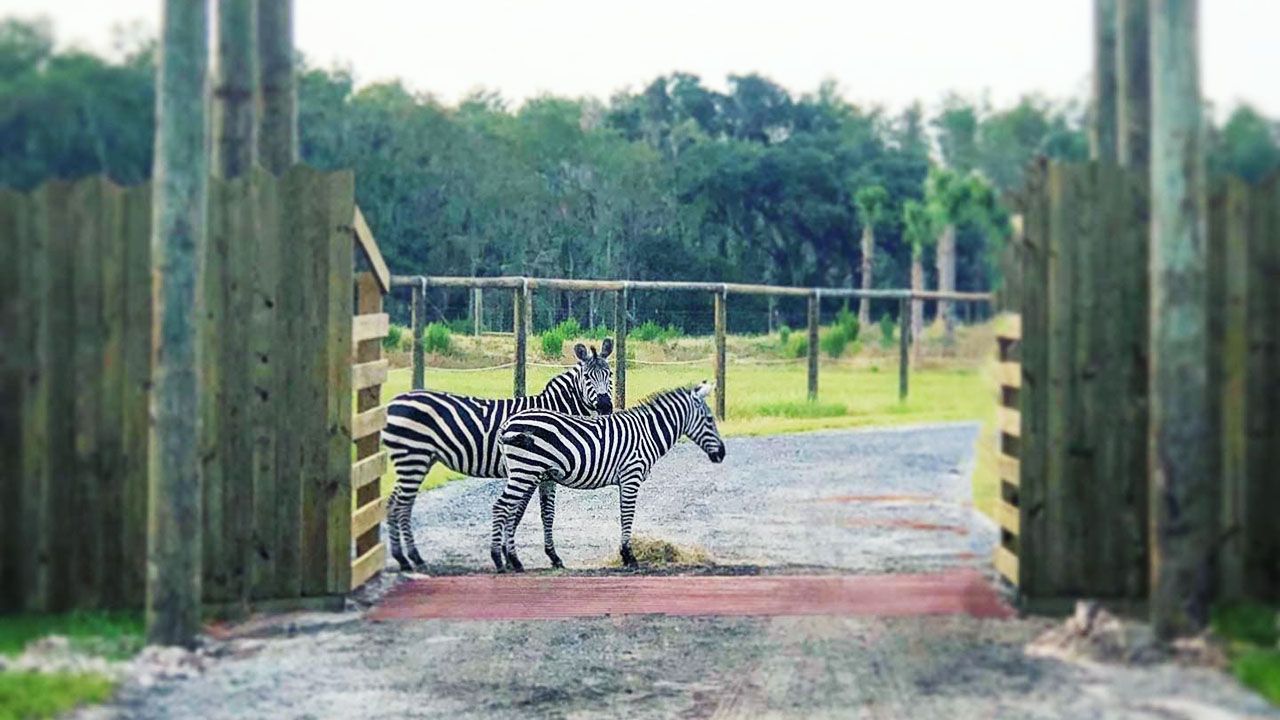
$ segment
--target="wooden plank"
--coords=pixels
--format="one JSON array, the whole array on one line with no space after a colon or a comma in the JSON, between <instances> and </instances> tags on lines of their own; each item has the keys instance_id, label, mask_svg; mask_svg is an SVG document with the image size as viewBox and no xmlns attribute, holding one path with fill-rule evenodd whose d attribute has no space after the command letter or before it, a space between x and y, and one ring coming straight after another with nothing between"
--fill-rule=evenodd
<instances>
[{"instance_id":1,"label":"wooden plank","mask_svg":"<svg viewBox=\"0 0 1280 720\"><path fill-rule=\"evenodd\" d=\"M1022 376L1021 367L1018 362L1002 362L997 365L997 381L1002 387L1020 388L1022 383Z\"/></svg>"},{"instance_id":2,"label":"wooden plank","mask_svg":"<svg viewBox=\"0 0 1280 720\"><path fill-rule=\"evenodd\" d=\"M383 295L391 290L391 278L389 270L371 231L360 209L356 206L354 210L353 221L353 228L358 246L368 260Z\"/></svg>"},{"instance_id":3,"label":"wooden plank","mask_svg":"<svg viewBox=\"0 0 1280 720\"><path fill-rule=\"evenodd\" d=\"M100 355L102 394L98 404L100 437L98 464L102 493L100 511L102 517L101 558L102 568L101 589L102 606L112 608L125 607L128 590L123 581L123 567L126 562L124 539L125 508L124 501L125 467L123 463L123 409L125 382L123 355L125 305L124 272L125 252L124 191L107 181L102 188L101 225L101 289L102 345Z\"/></svg>"},{"instance_id":4,"label":"wooden plank","mask_svg":"<svg viewBox=\"0 0 1280 720\"><path fill-rule=\"evenodd\" d=\"M259 210L251 176L243 176L223 184L226 215L223 221L229 237L225 250L224 277L226 282L224 335L221 342L224 381L222 389L220 449L224 471L224 505L223 516L225 593L229 601L244 603L250 598L253 566L254 527L246 519L254 517L254 419L251 414L257 409L252 382L255 360L252 356L252 323L245 320L252 318L257 299L254 291L256 258L255 237Z\"/></svg>"},{"instance_id":5,"label":"wooden plank","mask_svg":"<svg viewBox=\"0 0 1280 720\"><path fill-rule=\"evenodd\" d=\"M357 343L368 340L385 338L389 330L389 316L385 313L367 315L357 315L352 320L352 342Z\"/></svg>"},{"instance_id":6,"label":"wooden plank","mask_svg":"<svg viewBox=\"0 0 1280 720\"><path fill-rule=\"evenodd\" d=\"M1008 549L1002 546L998 546L995 550L993 560L996 569L1002 577L1015 586L1020 586L1019 564L1019 557Z\"/></svg>"},{"instance_id":7,"label":"wooden plank","mask_svg":"<svg viewBox=\"0 0 1280 720\"><path fill-rule=\"evenodd\" d=\"M411 299L410 303L412 335L413 343L411 355L411 389L416 390L425 389L425 349L423 343L425 324L425 302L423 284L415 284L411 289Z\"/></svg>"},{"instance_id":8,"label":"wooden plank","mask_svg":"<svg viewBox=\"0 0 1280 720\"><path fill-rule=\"evenodd\" d=\"M374 575L382 570L386 563L386 549L384 543L379 543L352 562L351 575L351 589L353 590L361 586Z\"/></svg>"},{"instance_id":9,"label":"wooden plank","mask_svg":"<svg viewBox=\"0 0 1280 720\"><path fill-rule=\"evenodd\" d=\"M1019 487L1021 471L1019 459L1002 453L998 455L997 459L998 473L999 478L1004 482L1015 487Z\"/></svg>"},{"instance_id":10,"label":"wooden plank","mask_svg":"<svg viewBox=\"0 0 1280 720\"><path fill-rule=\"evenodd\" d=\"M103 331L101 258L103 229L101 225L101 210L104 179L86 178L72 187L68 209L72 238L72 277L66 291L73 297L72 320L73 384L74 432L71 448L75 470L72 494L63 498L64 511L74 519L76 540L67 559L72 567L70 578L71 603L76 607L89 608L101 607L102 564L101 545L103 532L101 509L103 484L99 468L100 430L99 403L103 392L102 361Z\"/></svg>"},{"instance_id":11,"label":"wooden plank","mask_svg":"<svg viewBox=\"0 0 1280 720\"><path fill-rule=\"evenodd\" d=\"M142 607L146 577L146 545L148 478L149 414L151 378L151 330L152 320L150 227L151 223L151 189L149 184L130 188L126 192L124 216L125 234L123 363L124 367L122 420L124 479L124 547L128 561L119 574L126 590L125 603L131 607Z\"/></svg>"},{"instance_id":12,"label":"wooden plank","mask_svg":"<svg viewBox=\"0 0 1280 720\"><path fill-rule=\"evenodd\" d=\"M369 314L383 312L383 296L377 281L372 273L365 272L358 275L356 279L356 314ZM357 391L355 412L363 412L382 405L381 385L374 385ZM355 363L366 363L379 361L382 357L383 351L380 341L370 340L358 344ZM380 452L380 438L376 436L368 436L355 441L355 456L358 461ZM366 504L380 495L380 483L369 483L354 491L357 506ZM353 389L355 384L353 375Z\"/></svg>"},{"instance_id":13,"label":"wooden plank","mask_svg":"<svg viewBox=\"0 0 1280 720\"><path fill-rule=\"evenodd\" d=\"M714 372L715 380L715 410L717 418L723 421L726 416L726 371L727 295L723 293L715 293L713 305L715 336Z\"/></svg>"},{"instance_id":14,"label":"wooden plank","mask_svg":"<svg viewBox=\"0 0 1280 720\"><path fill-rule=\"evenodd\" d=\"M278 307L277 394L280 398L279 415L280 428L277 438L275 553L276 584L272 598L300 597L302 576L301 562L302 532L302 481L304 469L303 430L307 425L303 413L308 401L303 392L304 362L300 356L310 350L307 340L308 326L305 313L307 270L296 263L298 254L310 255L310 245L297 236L304 231L309 209L307 175L297 165L281 176L279 183L281 218L276 237L267 240L280 248L281 256L292 260L281 264Z\"/></svg>"},{"instance_id":15,"label":"wooden plank","mask_svg":"<svg viewBox=\"0 0 1280 720\"><path fill-rule=\"evenodd\" d=\"M999 316L995 323L996 337L1008 340L1020 340L1022 337L1022 319L1019 314L1007 313Z\"/></svg>"},{"instance_id":16,"label":"wooden plank","mask_svg":"<svg viewBox=\"0 0 1280 720\"><path fill-rule=\"evenodd\" d=\"M819 330L820 302L817 294L811 294L808 301L808 326L807 330L808 344L808 401L816 401L818 396L819 368Z\"/></svg>"},{"instance_id":17,"label":"wooden plank","mask_svg":"<svg viewBox=\"0 0 1280 720\"><path fill-rule=\"evenodd\" d=\"M281 215L278 180L262 168L255 168L248 176L250 196L254 206L256 224L243 240L252 250L252 271L250 277L251 311L248 315L250 370L247 380L251 387L248 415L251 440L253 527L250 548L251 563L248 594L251 599L265 599L275 596L276 559L277 465L277 434L281 425L281 396L277 391L283 379L277 377L277 368L283 361L279 322L281 247L279 239Z\"/></svg>"},{"instance_id":18,"label":"wooden plank","mask_svg":"<svg viewBox=\"0 0 1280 720\"><path fill-rule=\"evenodd\" d=\"M27 332L31 323L22 295L21 265L28 241L19 219L28 203L27 198L11 190L0 188L0 338L5 339L0 344L0 467L13 470L0 485L0 612L16 612L23 609L24 576L22 571L27 553L23 535L23 488L18 476L23 465L22 446L23 381L28 371L29 351Z\"/></svg>"},{"instance_id":19,"label":"wooden plank","mask_svg":"<svg viewBox=\"0 0 1280 720\"><path fill-rule=\"evenodd\" d=\"M1025 420L1019 440L1019 504L1029 515L1024 520L1018 546L1021 559L1019 570L1020 591L1034 595L1046 585L1041 579L1039 551L1045 545L1048 524L1043 511L1046 493L1045 482L1047 445L1045 436L1048 405L1047 352L1048 327L1047 278L1048 237L1050 229L1049 212L1048 162L1041 159L1032 165L1027 176L1027 202L1024 215L1024 237L1022 258L1021 357L1023 384L1019 392L1020 413ZM1038 509L1036 514L1029 514L1030 509Z\"/></svg>"},{"instance_id":20,"label":"wooden plank","mask_svg":"<svg viewBox=\"0 0 1280 720\"><path fill-rule=\"evenodd\" d=\"M1020 509L1003 500L997 499L995 511L997 524L1003 529L1016 536L1020 533Z\"/></svg>"},{"instance_id":21,"label":"wooden plank","mask_svg":"<svg viewBox=\"0 0 1280 720\"><path fill-rule=\"evenodd\" d=\"M359 460L351 466L351 484L354 492L369 484L378 481L386 473L388 457L385 451L380 451L375 454Z\"/></svg>"},{"instance_id":22,"label":"wooden plank","mask_svg":"<svg viewBox=\"0 0 1280 720\"><path fill-rule=\"evenodd\" d=\"M359 508L349 516L349 526L351 535L358 537L374 527L385 518L389 497L383 497Z\"/></svg>"},{"instance_id":23,"label":"wooden plank","mask_svg":"<svg viewBox=\"0 0 1280 720\"><path fill-rule=\"evenodd\" d=\"M626 409L626 386L627 354L626 343L629 332L629 322L627 312L629 296L625 284L623 289L615 294L614 316L615 350L615 410Z\"/></svg>"},{"instance_id":24,"label":"wooden plank","mask_svg":"<svg viewBox=\"0 0 1280 720\"><path fill-rule=\"evenodd\" d=\"M381 406L355 415L350 424L350 440L358 440L380 432L385 427L387 416L387 406Z\"/></svg>"},{"instance_id":25,"label":"wooden plank","mask_svg":"<svg viewBox=\"0 0 1280 720\"><path fill-rule=\"evenodd\" d=\"M346 321L354 315L353 287L355 272L351 234L341 222L342 218L354 213L354 176L348 171L330 175L328 202L329 224L328 252L329 256L327 325L328 329L327 406L327 436L328 458L325 502L327 506L326 590L330 593L343 593L349 589L351 581L351 548L352 536L349 514L352 496L352 441L355 437L352 413L352 362L357 348L353 346L354 327Z\"/></svg>"},{"instance_id":26,"label":"wooden plank","mask_svg":"<svg viewBox=\"0 0 1280 720\"><path fill-rule=\"evenodd\" d=\"M389 365L386 359L356 364L352 368L352 387L356 390L362 390L379 386L387 380Z\"/></svg>"},{"instance_id":27,"label":"wooden plank","mask_svg":"<svg viewBox=\"0 0 1280 720\"><path fill-rule=\"evenodd\" d=\"M513 292L513 323L515 339L513 382L513 397L525 397L527 393L527 351L532 299L530 287L526 286Z\"/></svg>"},{"instance_id":28,"label":"wooden plank","mask_svg":"<svg viewBox=\"0 0 1280 720\"><path fill-rule=\"evenodd\" d=\"M223 433L223 390L229 379L224 368L223 340L233 320L227 317L227 257L229 245L241 239L230 237L229 216L235 211L228 206L228 190L225 182L213 178L208 187L208 225L204 259L203 306L199 328L201 338L200 457L202 476L202 599L211 602L226 602L230 600L227 588L227 556L225 528Z\"/></svg>"},{"instance_id":29,"label":"wooden plank","mask_svg":"<svg viewBox=\"0 0 1280 720\"><path fill-rule=\"evenodd\" d=\"M1019 411L1010 408L1002 407L997 407L997 425L1001 432L1012 437L1019 437L1021 433L1021 416Z\"/></svg>"}]
</instances>

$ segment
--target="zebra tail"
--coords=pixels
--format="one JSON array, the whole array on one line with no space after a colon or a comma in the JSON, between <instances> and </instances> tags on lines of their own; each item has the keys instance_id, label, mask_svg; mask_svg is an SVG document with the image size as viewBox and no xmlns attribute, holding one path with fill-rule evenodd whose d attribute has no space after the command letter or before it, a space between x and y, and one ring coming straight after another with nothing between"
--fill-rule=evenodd
<instances>
[{"instance_id":1,"label":"zebra tail","mask_svg":"<svg viewBox=\"0 0 1280 720\"><path fill-rule=\"evenodd\" d=\"M526 450L531 450L535 448L536 444L533 438L527 433L515 431L508 431L501 434L501 441L504 445L508 445Z\"/></svg>"}]
</instances>

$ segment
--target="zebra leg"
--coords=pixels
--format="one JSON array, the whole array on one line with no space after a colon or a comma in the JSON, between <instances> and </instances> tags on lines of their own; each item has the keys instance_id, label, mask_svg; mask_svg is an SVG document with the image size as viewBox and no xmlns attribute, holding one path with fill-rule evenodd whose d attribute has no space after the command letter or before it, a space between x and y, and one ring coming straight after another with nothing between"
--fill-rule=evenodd
<instances>
[{"instance_id":1,"label":"zebra leg","mask_svg":"<svg viewBox=\"0 0 1280 720\"><path fill-rule=\"evenodd\" d=\"M556 552L554 543L553 530L555 511L555 503L556 481L552 479L543 479L539 486L539 494L541 514L544 533L544 549L554 568L562 569L564 565L561 559Z\"/></svg>"},{"instance_id":2,"label":"zebra leg","mask_svg":"<svg viewBox=\"0 0 1280 720\"><path fill-rule=\"evenodd\" d=\"M434 457L425 457L408 453L395 455L393 462L396 468L397 482L393 490L388 509L388 533L391 543L391 553L403 573L415 570L425 572L427 565L417 550L411 527L412 510L420 487L427 474L436 461ZM401 551L402 543L408 552Z\"/></svg>"},{"instance_id":3,"label":"zebra leg","mask_svg":"<svg viewBox=\"0 0 1280 720\"><path fill-rule=\"evenodd\" d=\"M629 568L637 568L638 564L630 546L635 507L641 484L641 480L628 480L619 484L620 498L621 538L620 554L623 564Z\"/></svg>"},{"instance_id":4,"label":"zebra leg","mask_svg":"<svg viewBox=\"0 0 1280 720\"><path fill-rule=\"evenodd\" d=\"M514 572L523 572L524 568L515 551L515 532L526 511L536 486L531 484L527 487L520 488L521 495L517 500L515 507L510 509L505 525L503 552L507 567Z\"/></svg>"},{"instance_id":5,"label":"zebra leg","mask_svg":"<svg viewBox=\"0 0 1280 720\"><path fill-rule=\"evenodd\" d=\"M514 551L514 532L536 485L536 481L520 476L510 476L502 493L492 507L491 557L498 571L502 572L508 567L518 572L523 569Z\"/></svg>"}]
</instances>

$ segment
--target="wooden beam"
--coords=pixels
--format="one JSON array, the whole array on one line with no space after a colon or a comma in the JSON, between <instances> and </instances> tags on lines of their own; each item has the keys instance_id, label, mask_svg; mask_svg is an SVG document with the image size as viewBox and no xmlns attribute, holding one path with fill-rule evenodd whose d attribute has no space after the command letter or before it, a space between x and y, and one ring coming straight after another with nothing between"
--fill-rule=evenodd
<instances>
[{"instance_id":1,"label":"wooden beam","mask_svg":"<svg viewBox=\"0 0 1280 720\"><path fill-rule=\"evenodd\" d=\"M1021 416L1018 410L1005 407L997 407L997 423L1001 432L1015 438L1020 437L1021 431Z\"/></svg>"},{"instance_id":2,"label":"wooden beam","mask_svg":"<svg viewBox=\"0 0 1280 720\"><path fill-rule=\"evenodd\" d=\"M1117 88L1117 157L1120 164L1145 173L1149 171L1150 142L1150 89L1149 0L1118 0L1116 66Z\"/></svg>"},{"instance_id":3,"label":"wooden beam","mask_svg":"<svg viewBox=\"0 0 1280 720\"><path fill-rule=\"evenodd\" d=\"M356 364L352 368L352 389L358 391L384 384L387 378L389 365L386 359L379 360Z\"/></svg>"},{"instance_id":4,"label":"wooden beam","mask_svg":"<svg viewBox=\"0 0 1280 720\"><path fill-rule=\"evenodd\" d=\"M357 244L368 261L382 293L385 294L391 290L391 275L374 237L358 205L354 211L353 228Z\"/></svg>"},{"instance_id":5,"label":"wooden beam","mask_svg":"<svg viewBox=\"0 0 1280 720\"><path fill-rule=\"evenodd\" d=\"M414 284L411 290L411 324L413 340L413 347L411 355L411 389L416 390L425 389L425 347L423 343L423 338L425 326L425 299L422 283Z\"/></svg>"},{"instance_id":6,"label":"wooden beam","mask_svg":"<svg viewBox=\"0 0 1280 720\"><path fill-rule=\"evenodd\" d=\"M353 348L361 342L368 340L380 339L386 337L389 331L389 317L385 312L376 314L358 315L353 317L352 324L352 338Z\"/></svg>"},{"instance_id":7,"label":"wooden beam","mask_svg":"<svg viewBox=\"0 0 1280 720\"><path fill-rule=\"evenodd\" d=\"M384 543L379 543L352 562L351 590L359 587L384 568L386 561L386 551Z\"/></svg>"},{"instance_id":8,"label":"wooden beam","mask_svg":"<svg viewBox=\"0 0 1280 720\"><path fill-rule=\"evenodd\" d=\"M518 397L524 397L527 393L527 350L532 297L530 288L526 286L515 291L513 303L513 323L515 340L514 357L515 365L513 375L513 396Z\"/></svg>"},{"instance_id":9,"label":"wooden beam","mask_svg":"<svg viewBox=\"0 0 1280 720\"><path fill-rule=\"evenodd\" d=\"M819 326L820 304L819 295L815 292L809 295L808 310L808 397L809 401L816 401L818 396L819 350Z\"/></svg>"},{"instance_id":10,"label":"wooden beam","mask_svg":"<svg viewBox=\"0 0 1280 720\"><path fill-rule=\"evenodd\" d=\"M375 526L385 518L388 501L389 497L382 497L377 500L358 509L351 515L351 537L358 537Z\"/></svg>"},{"instance_id":11,"label":"wooden beam","mask_svg":"<svg viewBox=\"0 0 1280 720\"><path fill-rule=\"evenodd\" d=\"M1117 0L1094 0L1094 66L1092 94L1092 121L1090 127L1090 151L1092 159L1112 162L1116 160L1117 139L1116 126L1117 94L1116 52L1117 40Z\"/></svg>"},{"instance_id":12,"label":"wooden beam","mask_svg":"<svg viewBox=\"0 0 1280 720\"><path fill-rule=\"evenodd\" d=\"M628 302L628 291L625 286L621 290L615 293L614 318L615 346L615 410L625 409L626 403L627 351L626 346L629 327L627 312Z\"/></svg>"},{"instance_id":13,"label":"wooden beam","mask_svg":"<svg viewBox=\"0 0 1280 720\"><path fill-rule=\"evenodd\" d=\"M726 416L726 343L727 321L727 293L714 293L714 300L715 354L714 358L715 392L714 405L717 418L723 421Z\"/></svg>"},{"instance_id":14,"label":"wooden beam","mask_svg":"<svg viewBox=\"0 0 1280 720\"><path fill-rule=\"evenodd\" d=\"M388 456L385 450L353 463L351 472L353 493L370 484L379 480L386 473Z\"/></svg>"},{"instance_id":15,"label":"wooden beam","mask_svg":"<svg viewBox=\"0 0 1280 720\"><path fill-rule=\"evenodd\" d=\"M359 413L354 416L351 426L351 440L356 441L379 432L385 427L387 416L387 406L380 406L370 410Z\"/></svg>"},{"instance_id":16,"label":"wooden beam","mask_svg":"<svg viewBox=\"0 0 1280 720\"><path fill-rule=\"evenodd\" d=\"M995 550L993 561L997 571L1009 582L1015 586L1019 586L1019 560L1018 556L1008 549L1002 546L998 546Z\"/></svg>"},{"instance_id":17,"label":"wooden beam","mask_svg":"<svg viewBox=\"0 0 1280 720\"><path fill-rule=\"evenodd\" d=\"M910 317L911 303L909 299L903 298L899 303L899 401L903 402L908 398L909 386L910 353L911 339L911 321Z\"/></svg>"},{"instance_id":18,"label":"wooden beam","mask_svg":"<svg viewBox=\"0 0 1280 720\"><path fill-rule=\"evenodd\" d=\"M1002 339L1013 340L1020 340L1022 336L1022 324L1020 315L1011 313L1001 315L997 320L995 324L997 337Z\"/></svg>"},{"instance_id":19,"label":"wooden beam","mask_svg":"<svg viewBox=\"0 0 1280 720\"><path fill-rule=\"evenodd\" d=\"M1019 459L1005 454L1000 454L997 459L998 475L1001 481L1017 488L1020 484L1020 463Z\"/></svg>"},{"instance_id":20,"label":"wooden beam","mask_svg":"<svg viewBox=\"0 0 1280 720\"><path fill-rule=\"evenodd\" d=\"M1017 388L1021 388L1021 367L1019 363L1015 362L1002 362L997 365L997 381L1002 387Z\"/></svg>"},{"instance_id":21,"label":"wooden beam","mask_svg":"<svg viewBox=\"0 0 1280 720\"><path fill-rule=\"evenodd\" d=\"M1003 500L998 499L996 505L995 512L997 524L1002 528L1015 536L1020 534L1020 513L1019 508L1014 506Z\"/></svg>"}]
</instances>

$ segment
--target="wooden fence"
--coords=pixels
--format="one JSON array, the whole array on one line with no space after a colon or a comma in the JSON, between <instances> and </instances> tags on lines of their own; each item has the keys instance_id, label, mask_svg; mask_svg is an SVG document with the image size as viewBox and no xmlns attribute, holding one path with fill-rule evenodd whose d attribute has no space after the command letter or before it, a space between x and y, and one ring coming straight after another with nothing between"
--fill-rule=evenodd
<instances>
[{"instance_id":1,"label":"wooden fence","mask_svg":"<svg viewBox=\"0 0 1280 720\"><path fill-rule=\"evenodd\" d=\"M1002 334L999 352L1017 352L1018 378L1002 376L1002 401L1015 385L1017 414L1001 410L1007 469L1016 461L1017 480L1004 486L1005 499L1018 516L1002 519L1004 536L997 564L1028 599L1092 597L1138 600L1145 597L1148 564L1147 420L1148 224L1145 179L1117 167L1096 163L1072 165L1042 163L1032 172L1024 201L1025 225L1013 253L1020 273L1005 301L1020 313L1018 339ZM1214 408L1215 468L1221 478L1221 587L1225 596L1280 597L1280 526L1267 517L1280 503L1280 484L1273 481L1280 454L1280 198L1276 181L1254 189L1234 180L1215 193L1211 203L1209 256L1211 339L1204 356Z\"/></svg>"},{"instance_id":2,"label":"wooden fence","mask_svg":"<svg viewBox=\"0 0 1280 720\"><path fill-rule=\"evenodd\" d=\"M628 329L627 301L630 294L643 291L701 292L711 295L710 310L714 319L714 354L712 360L715 385L713 409L720 419L725 419L727 391L726 346L728 299L731 294L802 297L808 300L807 325L808 398L817 400L819 375L819 312L821 299L894 299L900 302L900 318L906 318L909 303L943 300L989 303L994 299L990 293L895 290L859 290L844 288L810 288L733 283L568 279L561 278L392 276L392 287L408 287L411 292L412 337L420 339L425 325L424 296L428 287L489 288L513 290L513 323L514 351L513 392L519 398L527 393L528 338L532 325L530 318L533 292L538 289L568 291L602 291L615 293L613 327L615 334L615 408L626 408L626 346ZM909 346L912 341L909 322L900 322L899 398L905 400L909 391ZM412 388L424 388L425 361L421 344L415 341L412 357Z\"/></svg>"},{"instance_id":3,"label":"wooden fence","mask_svg":"<svg viewBox=\"0 0 1280 720\"><path fill-rule=\"evenodd\" d=\"M353 304L353 175L295 167L277 179L261 171L234 181L211 180L204 281L201 435L203 474L203 586L206 603L218 606L310 598L331 602L351 587L352 382ZM145 586L148 414L151 361L151 296L150 189L146 186L122 189L101 178L49 183L28 194L0 192L0 389L0 467L4 467L0 568L0 608L34 610L139 606Z\"/></svg>"}]
</instances>

